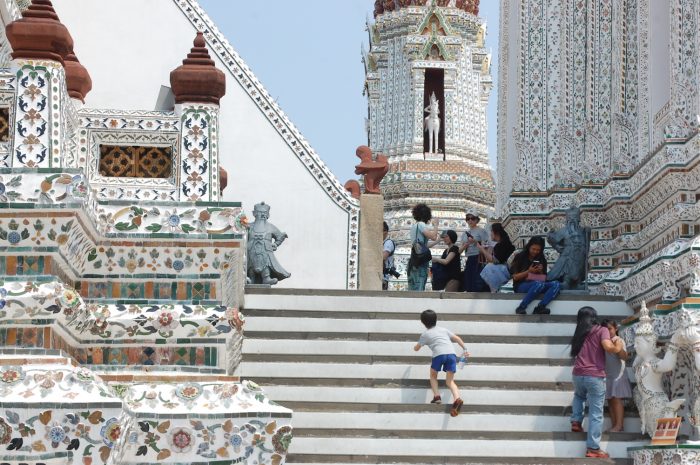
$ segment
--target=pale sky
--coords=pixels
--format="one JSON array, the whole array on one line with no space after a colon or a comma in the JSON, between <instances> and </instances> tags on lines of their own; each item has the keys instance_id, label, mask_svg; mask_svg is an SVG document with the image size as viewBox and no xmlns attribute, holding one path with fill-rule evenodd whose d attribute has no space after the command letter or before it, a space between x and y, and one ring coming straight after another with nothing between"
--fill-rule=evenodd
<instances>
[{"instance_id":1,"label":"pale sky","mask_svg":"<svg viewBox=\"0 0 700 465\"><path fill-rule=\"evenodd\" d=\"M368 37L365 28L366 19L372 17L374 0L198 0L203 7L289 118L342 183L354 177L354 166L358 161L354 154L356 147L367 143L364 121L367 114L367 103L363 94L364 73L360 52L362 42L367 47ZM497 56L499 0L481 0L480 14L487 20L487 47L492 51L492 74L495 81L489 104L489 135L488 142L491 165L495 166L496 146Z\"/></svg>"}]
</instances>

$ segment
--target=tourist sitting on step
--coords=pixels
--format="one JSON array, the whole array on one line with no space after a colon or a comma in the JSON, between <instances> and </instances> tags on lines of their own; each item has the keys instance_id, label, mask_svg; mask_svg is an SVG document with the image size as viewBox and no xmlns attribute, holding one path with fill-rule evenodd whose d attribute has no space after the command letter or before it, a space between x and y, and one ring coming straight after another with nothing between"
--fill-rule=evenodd
<instances>
[{"instance_id":1,"label":"tourist sitting on step","mask_svg":"<svg viewBox=\"0 0 700 465\"><path fill-rule=\"evenodd\" d=\"M574 360L573 374L574 396L572 404L571 432L583 432L582 424L584 413L584 403L588 406L589 425L588 425L586 457L597 458L609 458L608 453L600 448L603 423L603 412L606 390L606 362L605 353L616 354L623 353L623 343L619 338L614 344L611 340L608 328L598 324L596 310L591 307L584 307L578 310L577 319L577 325L571 341L571 355Z\"/></svg>"},{"instance_id":2,"label":"tourist sitting on step","mask_svg":"<svg viewBox=\"0 0 700 465\"><path fill-rule=\"evenodd\" d=\"M485 290L486 286L480 275L483 263L480 259L481 256L478 244L486 245L489 239L489 234L482 228L478 226L480 219L478 213L472 210L468 210L465 216L466 221L469 229L463 233L461 238L460 253L464 252L466 257L463 275L463 290L466 292L480 292Z\"/></svg>"},{"instance_id":3,"label":"tourist sitting on step","mask_svg":"<svg viewBox=\"0 0 700 465\"><path fill-rule=\"evenodd\" d=\"M418 203L412 210L413 219L417 222L410 228L410 237L412 245L412 250L407 269L408 286L408 290L420 291L424 291L431 259L428 240L435 241L438 235L437 230L437 220L433 220L433 224L429 227L428 223L432 220L432 213L430 208L424 203Z\"/></svg>"},{"instance_id":4,"label":"tourist sitting on step","mask_svg":"<svg viewBox=\"0 0 700 465\"><path fill-rule=\"evenodd\" d=\"M469 356L462 339L445 328L437 326L437 314L429 309L422 312L420 318L426 329L421 335L418 342L414 347L414 351L419 351L424 346L428 346L432 352L432 360L430 370L430 385L434 396L431 403L436 404L443 403L438 389L438 372L443 370L446 374L446 384L454 398L450 413L453 418L458 415L463 404L458 387L454 381L454 377L457 366L457 358L453 343L457 343L464 352L465 357Z\"/></svg>"},{"instance_id":5,"label":"tourist sitting on step","mask_svg":"<svg viewBox=\"0 0 700 465\"><path fill-rule=\"evenodd\" d=\"M485 258L487 263L481 273L481 277L489 287L492 293L496 293L502 285L506 284L510 280L511 276L507 265L508 260L515 250L508 234L503 227L501 223L493 223L491 226L491 239L495 244L492 248L486 247L486 244L478 244L478 248Z\"/></svg>"},{"instance_id":6,"label":"tourist sitting on step","mask_svg":"<svg viewBox=\"0 0 700 465\"><path fill-rule=\"evenodd\" d=\"M461 275L460 256L459 249L455 244L457 240L457 233L453 230L446 230L441 233L441 238L447 247L443 252L441 258L435 257L432 258L432 289L435 291L460 292L462 273Z\"/></svg>"},{"instance_id":7,"label":"tourist sitting on step","mask_svg":"<svg viewBox=\"0 0 700 465\"><path fill-rule=\"evenodd\" d=\"M510 269L513 280L514 292L519 293L527 293L516 309L516 314L526 314L528 305L540 294L544 294L543 298L535 308L532 314L549 314L550 310L547 306L559 293L561 284L557 281L547 281L547 262L543 252L545 244L543 237L535 236L530 239L524 249L514 257Z\"/></svg>"}]
</instances>

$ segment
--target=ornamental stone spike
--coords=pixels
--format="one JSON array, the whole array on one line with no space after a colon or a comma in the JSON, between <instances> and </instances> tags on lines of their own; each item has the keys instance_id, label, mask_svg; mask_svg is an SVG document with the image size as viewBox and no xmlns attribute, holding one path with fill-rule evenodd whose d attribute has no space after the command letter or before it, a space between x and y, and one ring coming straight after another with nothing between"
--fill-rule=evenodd
<instances>
[{"instance_id":1,"label":"ornamental stone spike","mask_svg":"<svg viewBox=\"0 0 700 465\"><path fill-rule=\"evenodd\" d=\"M639 313L640 314L637 325L635 327L635 336L654 336L653 320L651 317L645 301L642 301L641 307Z\"/></svg>"},{"instance_id":2,"label":"ornamental stone spike","mask_svg":"<svg viewBox=\"0 0 700 465\"><path fill-rule=\"evenodd\" d=\"M85 96L92 90L92 81L89 73L85 67L80 63L75 53L71 50L65 58L64 65L66 76L66 83L68 91L70 97L79 100L83 103L85 103Z\"/></svg>"},{"instance_id":3,"label":"ornamental stone spike","mask_svg":"<svg viewBox=\"0 0 700 465\"><path fill-rule=\"evenodd\" d=\"M206 47L206 42L202 32L197 32L191 51L183 61L181 65L171 72L170 77L171 87L174 94L176 104L189 102L219 104L221 98L226 94L226 81L224 73L215 67L215 63L211 58Z\"/></svg>"},{"instance_id":4,"label":"ornamental stone spike","mask_svg":"<svg viewBox=\"0 0 700 465\"><path fill-rule=\"evenodd\" d=\"M65 58L73 48L73 40L67 28L60 20L54 9L50 0L34 0L27 10L23 12L23 17L6 25L6 35L12 47L12 59L22 58L26 59L49 60L60 62L63 66Z\"/></svg>"}]
</instances>

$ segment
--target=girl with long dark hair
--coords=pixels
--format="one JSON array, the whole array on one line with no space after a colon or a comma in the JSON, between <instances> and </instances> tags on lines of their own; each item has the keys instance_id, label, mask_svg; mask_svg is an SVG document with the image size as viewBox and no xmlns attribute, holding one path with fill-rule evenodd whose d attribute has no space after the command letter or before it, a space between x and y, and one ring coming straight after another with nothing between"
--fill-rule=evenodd
<instances>
[{"instance_id":1,"label":"girl with long dark hair","mask_svg":"<svg viewBox=\"0 0 700 465\"><path fill-rule=\"evenodd\" d=\"M583 432L582 425L584 410L584 403L588 405L589 413L589 427L587 437L587 446L586 457L597 458L608 458L609 454L600 448L603 423L603 409L605 400L606 388L605 353L618 354L623 353L623 346L621 340L611 342L609 330L598 323L596 310L587 306L579 309L577 317L577 325L571 341L571 356L574 360L573 376L574 394L572 405L571 428L572 432Z\"/></svg>"}]
</instances>

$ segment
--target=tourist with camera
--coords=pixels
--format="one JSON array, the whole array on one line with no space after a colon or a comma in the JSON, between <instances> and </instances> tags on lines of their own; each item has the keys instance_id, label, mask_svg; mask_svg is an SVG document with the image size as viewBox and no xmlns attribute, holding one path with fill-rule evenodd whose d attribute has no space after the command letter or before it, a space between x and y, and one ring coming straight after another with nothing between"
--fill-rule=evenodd
<instances>
[{"instance_id":1,"label":"tourist with camera","mask_svg":"<svg viewBox=\"0 0 700 465\"><path fill-rule=\"evenodd\" d=\"M395 243L392 239L388 237L389 233L389 226L385 220L383 223L383 273L382 290L388 290L388 283L391 276L398 280L401 274L397 272L394 263L394 255L396 247Z\"/></svg>"},{"instance_id":2,"label":"tourist with camera","mask_svg":"<svg viewBox=\"0 0 700 465\"><path fill-rule=\"evenodd\" d=\"M463 290L467 292L480 292L485 290L486 286L480 275L482 268L485 263L480 259L481 255L478 244L487 244L489 240L489 234L482 228L478 226L480 219L479 215L474 211L467 211L465 218L469 229L463 233L459 250L460 254L464 251L466 258L463 276Z\"/></svg>"},{"instance_id":3,"label":"tourist with camera","mask_svg":"<svg viewBox=\"0 0 700 465\"><path fill-rule=\"evenodd\" d=\"M550 310L547 306L559 293L561 284L557 281L547 281L547 262L543 252L545 245L543 237L535 236L530 239L524 249L514 257L510 270L513 280L514 292L519 293L527 293L516 309L515 314L526 314L527 306L540 294L544 294L543 298L535 308L532 314L549 314Z\"/></svg>"}]
</instances>

